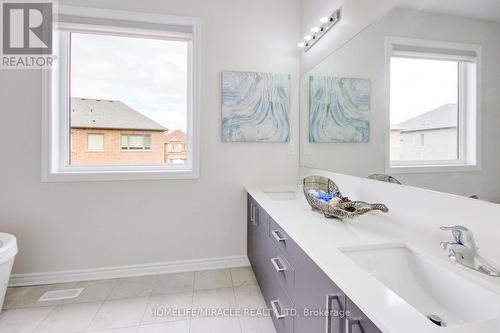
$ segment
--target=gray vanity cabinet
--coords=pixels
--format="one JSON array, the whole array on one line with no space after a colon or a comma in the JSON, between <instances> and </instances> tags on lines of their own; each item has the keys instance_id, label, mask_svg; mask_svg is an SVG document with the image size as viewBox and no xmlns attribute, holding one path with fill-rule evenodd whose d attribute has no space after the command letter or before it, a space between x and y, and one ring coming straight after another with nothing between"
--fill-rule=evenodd
<instances>
[{"instance_id":1,"label":"gray vanity cabinet","mask_svg":"<svg viewBox=\"0 0 500 333\"><path fill-rule=\"evenodd\" d=\"M382 333L343 292L270 216L266 212L252 197L248 195L247 226L248 235L247 245L248 257L255 274L268 308L272 309L271 316L277 333Z\"/></svg>"},{"instance_id":2,"label":"gray vanity cabinet","mask_svg":"<svg viewBox=\"0 0 500 333\"><path fill-rule=\"evenodd\" d=\"M297 247L295 257L295 289L294 296L297 315L295 318L295 333L323 332L332 333L337 333L344 332L343 327L344 322L342 317L345 309L345 296L340 289L301 249Z\"/></svg>"},{"instance_id":3,"label":"gray vanity cabinet","mask_svg":"<svg viewBox=\"0 0 500 333\"><path fill-rule=\"evenodd\" d=\"M346 308L349 312L349 316L346 320L346 327L345 332L352 333L382 333L372 321L366 317L366 315L346 296Z\"/></svg>"}]
</instances>

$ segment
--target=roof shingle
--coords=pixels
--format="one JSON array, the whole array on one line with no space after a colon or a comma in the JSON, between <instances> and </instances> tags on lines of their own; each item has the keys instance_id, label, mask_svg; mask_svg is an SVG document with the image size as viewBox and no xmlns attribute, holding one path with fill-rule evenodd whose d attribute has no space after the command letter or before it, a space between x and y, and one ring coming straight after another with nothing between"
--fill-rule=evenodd
<instances>
[{"instance_id":1,"label":"roof shingle","mask_svg":"<svg viewBox=\"0 0 500 333\"><path fill-rule=\"evenodd\" d=\"M114 129L142 130L159 131L168 131L168 129L128 106L120 101L102 100L83 98L71 98L71 128L78 128Z\"/></svg>"},{"instance_id":2,"label":"roof shingle","mask_svg":"<svg viewBox=\"0 0 500 333\"><path fill-rule=\"evenodd\" d=\"M434 129L452 128L457 126L458 117L457 108L457 104L447 104L440 107L417 116L399 124L402 128L401 132L414 131L418 131Z\"/></svg>"}]
</instances>

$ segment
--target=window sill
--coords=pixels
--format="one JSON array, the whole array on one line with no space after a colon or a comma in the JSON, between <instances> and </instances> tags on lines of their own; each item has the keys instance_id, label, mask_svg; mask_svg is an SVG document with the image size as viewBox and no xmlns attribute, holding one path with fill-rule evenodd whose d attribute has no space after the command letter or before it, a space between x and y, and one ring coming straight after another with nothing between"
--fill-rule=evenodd
<instances>
[{"instance_id":1,"label":"window sill","mask_svg":"<svg viewBox=\"0 0 500 333\"><path fill-rule=\"evenodd\" d=\"M199 179L199 172L191 169L172 169L168 170L162 169L156 170L146 170L106 171L69 171L47 172L42 172L42 182L76 182L99 181L124 181L147 180L173 180L177 179L181 180L186 179Z\"/></svg>"},{"instance_id":2,"label":"window sill","mask_svg":"<svg viewBox=\"0 0 500 333\"><path fill-rule=\"evenodd\" d=\"M481 166L474 164L443 164L441 165L419 165L421 166L413 165L406 165L396 166L392 165L386 168L386 174L408 174L431 173L460 172L464 172L481 171Z\"/></svg>"},{"instance_id":3,"label":"window sill","mask_svg":"<svg viewBox=\"0 0 500 333\"><path fill-rule=\"evenodd\" d=\"M135 150L131 149L133 150L127 149L120 149L120 152L152 152L152 150L150 149L139 149Z\"/></svg>"}]
</instances>

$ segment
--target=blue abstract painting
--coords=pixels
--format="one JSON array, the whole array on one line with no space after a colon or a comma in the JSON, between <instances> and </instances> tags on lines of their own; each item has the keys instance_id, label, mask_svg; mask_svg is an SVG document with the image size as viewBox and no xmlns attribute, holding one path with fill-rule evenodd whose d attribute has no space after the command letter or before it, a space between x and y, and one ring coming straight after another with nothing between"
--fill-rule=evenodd
<instances>
[{"instance_id":1,"label":"blue abstract painting","mask_svg":"<svg viewBox=\"0 0 500 333\"><path fill-rule=\"evenodd\" d=\"M265 73L227 71L222 73L222 141L227 142L288 142L290 134L289 121L290 97L290 75Z\"/></svg>"},{"instance_id":2,"label":"blue abstract painting","mask_svg":"<svg viewBox=\"0 0 500 333\"><path fill-rule=\"evenodd\" d=\"M320 76L311 76L309 80L309 103L310 107L309 112L309 142L316 143L364 143L369 142L370 136L370 123L369 119L370 103L371 84L370 80L365 79L343 78Z\"/></svg>"}]
</instances>

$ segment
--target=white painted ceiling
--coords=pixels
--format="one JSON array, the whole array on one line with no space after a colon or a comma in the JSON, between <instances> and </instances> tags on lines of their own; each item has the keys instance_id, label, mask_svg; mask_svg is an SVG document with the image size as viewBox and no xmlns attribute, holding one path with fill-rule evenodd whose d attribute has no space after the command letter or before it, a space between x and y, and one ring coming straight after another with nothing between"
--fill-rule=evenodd
<instances>
[{"instance_id":1,"label":"white painted ceiling","mask_svg":"<svg viewBox=\"0 0 500 333\"><path fill-rule=\"evenodd\" d=\"M401 0L399 7L425 11L449 14L469 17L492 21L499 22L500 24L500 0Z\"/></svg>"}]
</instances>

